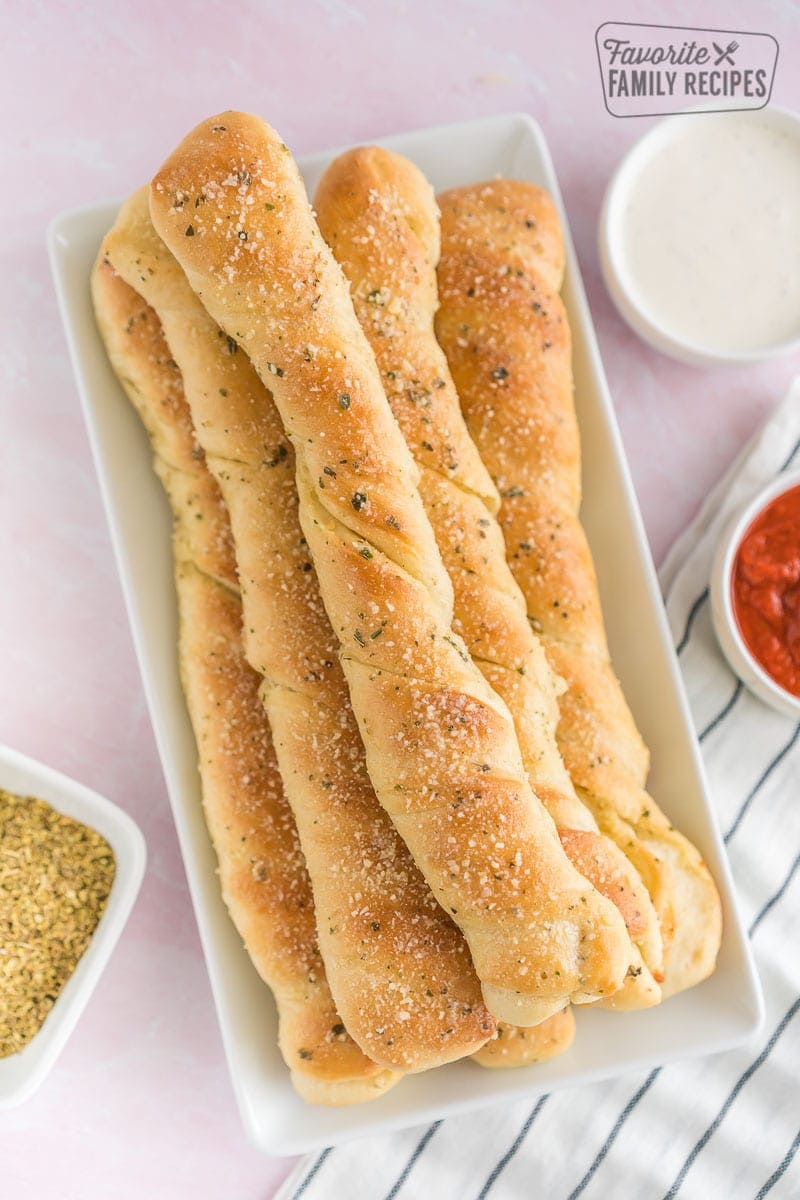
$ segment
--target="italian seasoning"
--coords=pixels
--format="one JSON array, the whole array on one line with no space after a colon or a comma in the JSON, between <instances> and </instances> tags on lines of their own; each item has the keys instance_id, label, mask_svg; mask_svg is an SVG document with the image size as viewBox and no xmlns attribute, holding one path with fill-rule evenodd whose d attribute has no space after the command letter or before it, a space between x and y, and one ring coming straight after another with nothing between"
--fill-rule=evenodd
<instances>
[{"instance_id":1,"label":"italian seasoning","mask_svg":"<svg viewBox=\"0 0 800 1200\"><path fill-rule=\"evenodd\" d=\"M20 797L0 788L0 1058L20 1052L37 1033L84 952L105 908L115 874L114 853L105 839L94 830L56 811L44 801Z\"/></svg>"}]
</instances>

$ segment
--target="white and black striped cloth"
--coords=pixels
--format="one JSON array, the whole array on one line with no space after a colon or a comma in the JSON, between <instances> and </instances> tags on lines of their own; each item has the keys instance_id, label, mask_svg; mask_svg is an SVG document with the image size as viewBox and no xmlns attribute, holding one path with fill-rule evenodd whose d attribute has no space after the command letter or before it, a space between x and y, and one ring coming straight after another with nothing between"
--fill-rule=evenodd
<instances>
[{"instance_id":1,"label":"white and black striped cloth","mask_svg":"<svg viewBox=\"0 0 800 1200\"><path fill-rule=\"evenodd\" d=\"M488 1200L759 1200L800 1199L800 942L796 930L800 836L800 726L766 708L731 675L717 648L711 624L707 584L714 547L728 515L782 468L800 464L800 380L712 495L697 520L673 548L661 573L667 609L722 828L765 993L766 1021L756 1044L741 1050L588 1087L555 1092L532 1104L519 1103L325 1151L302 1160L275 1200Z\"/></svg>"}]
</instances>

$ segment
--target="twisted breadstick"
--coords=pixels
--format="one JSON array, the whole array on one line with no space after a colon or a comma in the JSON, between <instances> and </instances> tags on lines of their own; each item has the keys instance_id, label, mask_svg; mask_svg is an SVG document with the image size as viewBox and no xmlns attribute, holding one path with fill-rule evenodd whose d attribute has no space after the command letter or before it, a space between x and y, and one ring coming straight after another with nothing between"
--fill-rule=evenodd
<instances>
[{"instance_id":1,"label":"twisted breadstick","mask_svg":"<svg viewBox=\"0 0 800 1200\"><path fill-rule=\"evenodd\" d=\"M333 996L347 1030L370 1058L389 1066L414 1072L469 1054L484 1043L493 1030L463 937L436 901L375 796L366 771L364 753L337 658L335 640L324 611L298 519L293 455L271 398L243 354L206 313L179 266L152 228L144 189L126 204L104 245L119 273L139 286L160 316L172 354L180 366L197 436L230 514L243 601L246 657L267 682L264 695L285 790L294 813L314 893L319 940Z\"/></svg>"},{"instance_id":2,"label":"twisted breadstick","mask_svg":"<svg viewBox=\"0 0 800 1200\"><path fill-rule=\"evenodd\" d=\"M649 969L661 970L661 943L656 914L643 883L620 850L599 832L594 818L576 794L556 745L557 689L547 658L527 619L524 599L507 563L502 532L494 516L500 501L467 431L447 362L435 338L433 321L437 303L436 266L439 256L439 216L432 188L409 160L376 147L351 150L329 165L316 191L315 208L320 228L350 283L355 311L374 352L392 410L421 473L420 492L454 590L454 625L484 676L508 706L514 720L528 778L555 821L564 847L575 867L620 909L631 937L643 953L631 946L629 974L612 1004L643 1008L658 1002L661 993Z\"/></svg>"},{"instance_id":3,"label":"twisted breadstick","mask_svg":"<svg viewBox=\"0 0 800 1200\"><path fill-rule=\"evenodd\" d=\"M349 1037L334 1006L317 943L311 889L291 812L284 796L264 711L258 695L260 677L245 663L241 640L241 609L228 517L220 494L197 446L180 376L154 311L127 285L101 253L92 276L92 292L99 327L114 370L151 436L156 467L170 499L174 518L174 546L180 621L179 648L182 678L198 746L205 817L218 858L222 892L233 921L258 972L273 991L278 1011L280 1048L299 1095L314 1103L343 1104L371 1099L394 1084L401 1076L370 1061Z\"/></svg>"},{"instance_id":4,"label":"twisted breadstick","mask_svg":"<svg viewBox=\"0 0 800 1200\"><path fill-rule=\"evenodd\" d=\"M323 599L336 633L374 788L440 902L464 930L489 1008L502 1020L533 1024L567 1001L592 1001L616 991L627 969L629 942L620 913L577 873L562 850L554 825L528 784L508 709L482 678L452 626L452 592L416 488L417 473L382 390L375 362L355 317L344 280L316 227L297 168L278 135L257 118L230 112L200 124L168 159L153 181L150 199L154 225L187 273L190 283L235 346L240 344L272 392L295 449L301 523L316 567ZM231 406L217 396L213 412L220 426L230 420Z\"/></svg>"},{"instance_id":5,"label":"twisted breadstick","mask_svg":"<svg viewBox=\"0 0 800 1200\"><path fill-rule=\"evenodd\" d=\"M568 684L560 703L559 744L571 777L602 831L617 843L645 880L659 916L665 949L663 992L665 996L699 982L713 970L720 941L721 919L718 892L697 850L671 824L643 788L649 759L610 663L591 554L577 514L580 502L580 443L573 401L569 325L559 293L564 271L563 242L554 205L544 191L527 183L499 180L489 184L456 189L441 196L443 252L439 269L440 309L435 326L456 383L469 429L504 499L500 514L510 565L525 597L529 619L541 636L553 668Z\"/></svg>"}]
</instances>

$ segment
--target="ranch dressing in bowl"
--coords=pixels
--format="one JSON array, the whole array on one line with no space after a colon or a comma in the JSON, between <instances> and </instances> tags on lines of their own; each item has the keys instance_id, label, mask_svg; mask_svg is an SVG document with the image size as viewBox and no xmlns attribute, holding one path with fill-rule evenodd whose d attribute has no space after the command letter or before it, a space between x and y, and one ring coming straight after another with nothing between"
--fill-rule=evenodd
<instances>
[{"instance_id":1,"label":"ranch dressing in bowl","mask_svg":"<svg viewBox=\"0 0 800 1200\"><path fill-rule=\"evenodd\" d=\"M634 147L622 164L607 193L601 232L601 255L609 289L623 315L636 330L662 350L692 362L753 361L790 348L800 337L800 119L778 109L751 112L690 114L662 121Z\"/></svg>"}]
</instances>

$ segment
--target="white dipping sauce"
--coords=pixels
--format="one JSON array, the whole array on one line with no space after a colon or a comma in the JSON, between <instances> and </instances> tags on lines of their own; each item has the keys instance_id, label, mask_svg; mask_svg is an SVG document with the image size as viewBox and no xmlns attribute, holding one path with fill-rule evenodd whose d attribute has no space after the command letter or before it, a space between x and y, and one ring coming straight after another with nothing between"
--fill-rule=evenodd
<instances>
[{"instance_id":1,"label":"white dipping sauce","mask_svg":"<svg viewBox=\"0 0 800 1200\"><path fill-rule=\"evenodd\" d=\"M720 352L759 351L800 336L800 134L769 111L692 115L674 119L641 161L636 161L616 221L620 266L634 300L651 322L686 343Z\"/></svg>"}]
</instances>

